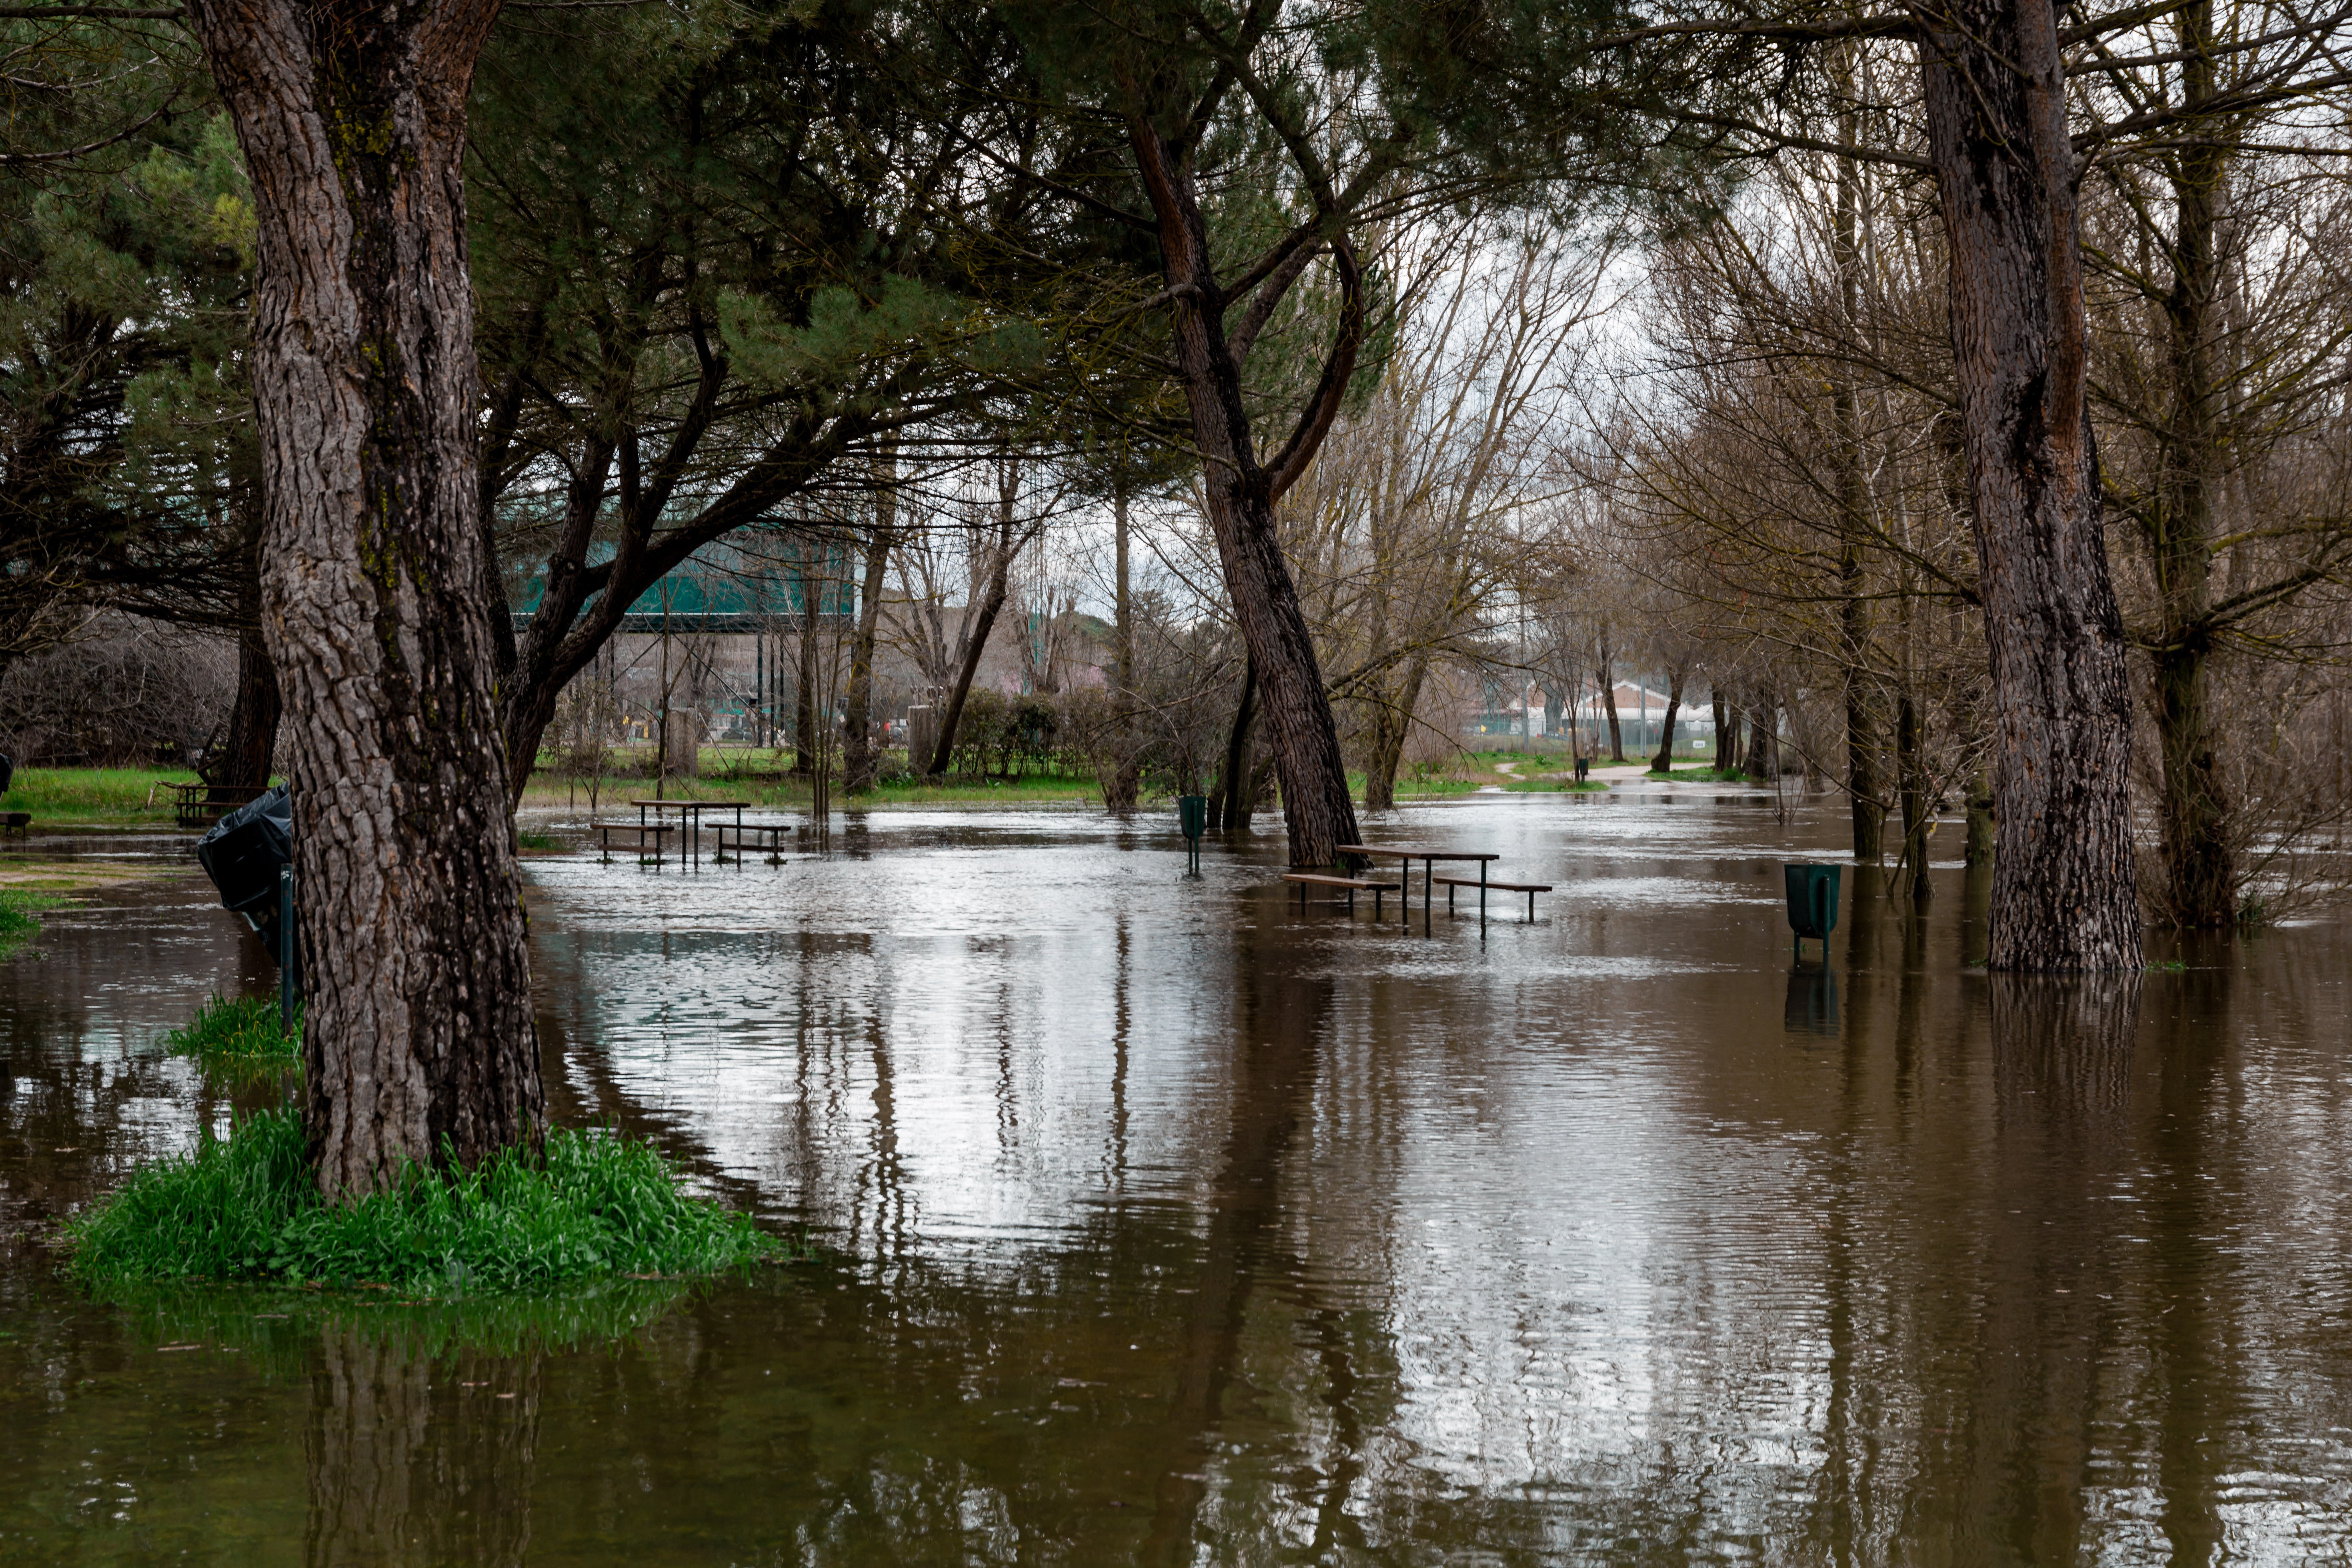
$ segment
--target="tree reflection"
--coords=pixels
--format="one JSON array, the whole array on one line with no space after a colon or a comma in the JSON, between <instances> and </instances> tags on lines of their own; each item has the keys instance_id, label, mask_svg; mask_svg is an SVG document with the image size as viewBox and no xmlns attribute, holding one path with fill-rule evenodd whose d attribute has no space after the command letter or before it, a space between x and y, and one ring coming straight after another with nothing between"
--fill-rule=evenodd
<instances>
[{"instance_id":1,"label":"tree reflection","mask_svg":"<svg viewBox=\"0 0 2352 1568\"><path fill-rule=\"evenodd\" d=\"M426 1359L404 1337L355 1323L327 1329L319 1349L305 1447L310 1500L305 1557L311 1568L398 1564L425 1568L456 1563L507 1568L523 1563L530 1540L530 1494L540 1431L541 1383L537 1354L495 1355L462 1350Z\"/></svg>"}]
</instances>

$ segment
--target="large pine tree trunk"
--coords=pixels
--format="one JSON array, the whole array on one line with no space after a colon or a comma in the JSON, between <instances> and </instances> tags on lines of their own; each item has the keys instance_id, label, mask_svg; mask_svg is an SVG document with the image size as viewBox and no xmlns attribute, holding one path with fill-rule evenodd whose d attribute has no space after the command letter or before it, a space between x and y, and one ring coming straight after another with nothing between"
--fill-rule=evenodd
<instances>
[{"instance_id":1,"label":"large pine tree trunk","mask_svg":"<svg viewBox=\"0 0 2352 1568\"><path fill-rule=\"evenodd\" d=\"M1950 310L1995 702L1997 834L1990 940L1991 967L2021 971L2138 969L2143 960L2126 782L2131 713L2122 631L2101 531L2095 444L2086 407L2087 344L2074 180L2057 22L2051 0L1951 0L1929 19L1921 49L1929 137L1949 247Z\"/></svg>"},{"instance_id":2,"label":"large pine tree trunk","mask_svg":"<svg viewBox=\"0 0 2352 1568\"><path fill-rule=\"evenodd\" d=\"M1325 247L1339 274L1341 327L1307 414L1280 454L1262 465L1243 392L1240 363L1225 328L1226 300L1218 287L1190 163L1145 115L1137 114L1129 126L1142 182L1154 209L1171 301L1172 343L1202 461L1202 495L1234 614L1257 674L1259 709L1275 753L1292 866L1309 867L1334 864L1339 845L1360 840L1331 707L1306 617L1278 539L1275 508L1281 492L1303 472L1337 413L1364 329L1363 284L1352 248L1342 239Z\"/></svg>"},{"instance_id":3,"label":"large pine tree trunk","mask_svg":"<svg viewBox=\"0 0 2352 1568\"><path fill-rule=\"evenodd\" d=\"M544 1111L495 687L494 594L478 530L477 386L460 169L470 77L497 0L455 0L377 9L300 0L196 0L191 13L247 157L259 221L252 366L263 462L265 624L286 704L307 1003L303 1047L308 1144L321 1191L337 1199L382 1188L409 1160L476 1159L540 1136Z\"/></svg>"}]
</instances>

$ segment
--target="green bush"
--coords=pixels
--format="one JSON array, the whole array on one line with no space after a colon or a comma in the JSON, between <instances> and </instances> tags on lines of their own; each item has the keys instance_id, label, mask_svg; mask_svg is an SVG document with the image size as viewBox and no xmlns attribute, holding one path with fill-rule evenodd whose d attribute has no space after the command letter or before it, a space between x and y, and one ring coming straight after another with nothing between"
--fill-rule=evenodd
<instances>
[{"instance_id":1,"label":"green bush","mask_svg":"<svg viewBox=\"0 0 2352 1568\"><path fill-rule=\"evenodd\" d=\"M332 1207L320 1199L305 1158L299 1117L289 1108L248 1116L224 1140L206 1135L192 1153L140 1169L119 1191L68 1226L75 1270L92 1283L205 1279L388 1285L413 1295L532 1291L616 1275L646 1277L713 1272L775 1255L778 1245L742 1216L682 1193L677 1173L653 1147L603 1131L551 1131L541 1159L505 1152L469 1171L435 1172L414 1166L386 1193Z\"/></svg>"}]
</instances>

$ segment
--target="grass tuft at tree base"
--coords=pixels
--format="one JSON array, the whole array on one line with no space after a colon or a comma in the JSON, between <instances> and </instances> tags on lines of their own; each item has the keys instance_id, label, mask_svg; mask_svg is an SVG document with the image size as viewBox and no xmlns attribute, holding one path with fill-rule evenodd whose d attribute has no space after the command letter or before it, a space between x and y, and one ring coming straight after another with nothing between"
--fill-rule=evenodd
<instances>
[{"instance_id":1,"label":"grass tuft at tree base","mask_svg":"<svg viewBox=\"0 0 2352 1568\"><path fill-rule=\"evenodd\" d=\"M207 1070L255 1075L294 1068L298 1065L300 1036L299 1004L292 1030L281 1028L278 1002L274 998L254 997L226 999L215 994L188 1024L163 1037L168 1054L194 1058Z\"/></svg>"},{"instance_id":2,"label":"grass tuft at tree base","mask_svg":"<svg viewBox=\"0 0 2352 1568\"><path fill-rule=\"evenodd\" d=\"M782 1249L747 1217L683 1193L677 1173L654 1147L604 1132L551 1131L541 1162L505 1153L468 1172L439 1173L414 1167L391 1191L336 1207L320 1200L306 1161L299 1115L289 1108L248 1116L224 1140L207 1135L193 1153L149 1166L68 1226L75 1271L93 1284L194 1279L388 1286L413 1296L535 1291L609 1277L705 1274L776 1256Z\"/></svg>"}]
</instances>

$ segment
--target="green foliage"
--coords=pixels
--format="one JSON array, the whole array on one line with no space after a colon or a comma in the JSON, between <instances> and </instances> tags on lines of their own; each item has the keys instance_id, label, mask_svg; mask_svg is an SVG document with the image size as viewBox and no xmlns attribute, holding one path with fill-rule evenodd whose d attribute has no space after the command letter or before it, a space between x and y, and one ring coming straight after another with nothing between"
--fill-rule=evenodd
<instances>
[{"instance_id":1,"label":"green foliage","mask_svg":"<svg viewBox=\"0 0 2352 1568\"><path fill-rule=\"evenodd\" d=\"M168 1054L194 1058L209 1071L252 1075L292 1068L298 1064L300 1033L299 1013L292 1031L281 1028L277 999L262 997L226 999L215 994L188 1024L163 1036Z\"/></svg>"},{"instance_id":2,"label":"green foliage","mask_svg":"<svg viewBox=\"0 0 2352 1568\"><path fill-rule=\"evenodd\" d=\"M52 896L19 889L0 888L0 959L12 957L37 935L41 928L37 911L55 906L58 900Z\"/></svg>"},{"instance_id":3,"label":"green foliage","mask_svg":"<svg viewBox=\"0 0 2352 1568\"><path fill-rule=\"evenodd\" d=\"M412 1166L389 1191L340 1206L324 1204L311 1181L299 1115L291 1108L248 1116L225 1140L206 1134L192 1153L148 1166L68 1226L75 1272L93 1283L173 1280L319 1282L337 1286L380 1284L421 1296L544 1290L608 1277L709 1273L776 1256L780 1248L745 1216L684 1194L676 1170L652 1146L604 1131L551 1131L540 1160L511 1151L468 1171L442 1173Z\"/></svg>"}]
</instances>

